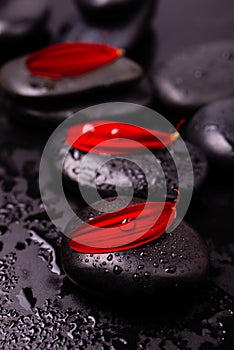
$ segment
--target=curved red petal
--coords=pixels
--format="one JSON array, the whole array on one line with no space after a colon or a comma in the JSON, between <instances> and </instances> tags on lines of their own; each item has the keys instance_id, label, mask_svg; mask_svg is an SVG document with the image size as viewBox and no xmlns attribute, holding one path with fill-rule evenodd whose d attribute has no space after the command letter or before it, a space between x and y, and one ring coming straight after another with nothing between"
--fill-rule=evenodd
<instances>
[{"instance_id":1,"label":"curved red petal","mask_svg":"<svg viewBox=\"0 0 234 350\"><path fill-rule=\"evenodd\" d=\"M61 43L53 45L37 51L29 55L26 59L26 65L29 71L34 75L44 77L57 79L69 77L76 77L89 72L107 64L113 61L123 54L122 50L102 44L82 43L76 42L78 43Z\"/></svg>"},{"instance_id":2,"label":"curved red petal","mask_svg":"<svg viewBox=\"0 0 234 350\"><path fill-rule=\"evenodd\" d=\"M94 153L104 154L103 153L118 155L141 151L141 147L138 143L147 148L153 150L159 149L170 145L179 136L178 132L172 133L167 133L159 131L142 128L138 126L125 123L106 121L95 121L87 124L79 124L71 127L68 131L66 137L66 142L71 146L85 152L91 151Z\"/></svg>"},{"instance_id":3,"label":"curved red petal","mask_svg":"<svg viewBox=\"0 0 234 350\"><path fill-rule=\"evenodd\" d=\"M134 248L145 244L161 236L166 230L172 224L176 217L176 209L174 204L169 202L144 202L139 204L131 205L119 211L110 212L102 215L75 228L67 237L71 238L69 244L72 249L79 252L88 253L102 253L114 251L121 251Z\"/></svg>"}]
</instances>

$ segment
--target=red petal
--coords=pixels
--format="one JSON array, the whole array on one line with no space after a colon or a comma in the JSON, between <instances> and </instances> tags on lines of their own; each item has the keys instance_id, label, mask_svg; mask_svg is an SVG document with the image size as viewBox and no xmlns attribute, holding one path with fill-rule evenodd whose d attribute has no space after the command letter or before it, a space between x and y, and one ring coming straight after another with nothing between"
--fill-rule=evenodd
<instances>
[{"instance_id":1,"label":"red petal","mask_svg":"<svg viewBox=\"0 0 234 350\"><path fill-rule=\"evenodd\" d=\"M141 127L129 124L107 121L95 121L90 123L75 125L68 130L66 138L66 142L71 146L85 152L91 151L94 153L103 153L119 155L124 154L128 154L132 152L138 152L142 149L139 143L146 148L153 150L159 149L169 145L179 136L178 132L172 133L168 133L142 128ZM109 141L103 144L104 141Z\"/></svg>"},{"instance_id":2,"label":"red petal","mask_svg":"<svg viewBox=\"0 0 234 350\"><path fill-rule=\"evenodd\" d=\"M89 72L109 63L116 59L123 54L122 50L102 44L84 43L80 43L65 43L55 44L35 52L29 55L26 60L26 64L29 71L34 75L56 79L68 77L76 77Z\"/></svg>"},{"instance_id":3,"label":"red petal","mask_svg":"<svg viewBox=\"0 0 234 350\"><path fill-rule=\"evenodd\" d=\"M69 245L73 250L84 253L104 253L114 251L121 251L131 249L149 242L161 236L166 230L172 224L176 217L176 211L175 204L168 202L144 202L139 204L131 205L119 211L115 211L104 214L75 228L67 237L71 238Z\"/></svg>"}]
</instances>

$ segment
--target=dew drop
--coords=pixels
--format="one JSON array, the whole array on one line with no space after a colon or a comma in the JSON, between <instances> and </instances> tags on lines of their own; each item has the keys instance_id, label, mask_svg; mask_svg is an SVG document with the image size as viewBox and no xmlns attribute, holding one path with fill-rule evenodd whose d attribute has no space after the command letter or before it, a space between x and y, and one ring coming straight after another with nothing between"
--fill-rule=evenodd
<instances>
[{"instance_id":1,"label":"dew drop","mask_svg":"<svg viewBox=\"0 0 234 350\"><path fill-rule=\"evenodd\" d=\"M149 272L145 272L144 275L146 279L149 279L150 277L150 273Z\"/></svg>"},{"instance_id":2,"label":"dew drop","mask_svg":"<svg viewBox=\"0 0 234 350\"><path fill-rule=\"evenodd\" d=\"M144 251L143 250L140 254L141 257L145 257L148 256L148 253Z\"/></svg>"},{"instance_id":3,"label":"dew drop","mask_svg":"<svg viewBox=\"0 0 234 350\"><path fill-rule=\"evenodd\" d=\"M108 261L112 261L113 257L112 253L111 255L110 253L107 258Z\"/></svg>"},{"instance_id":4,"label":"dew drop","mask_svg":"<svg viewBox=\"0 0 234 350\"><path fill-rule=\"evenodd\" d=\"M94 132L95 130L94 126L90 123L88 123L83 126L82 131L84 133L88 133L86 132L90 131Z\"/></svg>"},{"instance_id":5,"label":"dew drop","mask_svg":"<svg viewBox=\"0 0 234 350\"><path fill-rule=\"evenodd\" d=\"M171 274L176 272L176 266L168 266L165 270L166 273L170 273Z\"/></svg>"},{"instance_id":6,"label":"dew drop","mask_svg":"<svg viewBox=\"0 0 234 350\"><path fill-rule=\"evenodd\" d=\"M74 149L72 149L72 156L74 160L79 160L80 154L78 150Z\"/></svg>"},{"instance_id":7,"label":"dew drop","mask_svg":"<svg viewBox=\"0 0 234 350\"><path fill-rule=\"evenodd\" d=\"M139 274L135 273L133 275L133 280L135 281L139 281L140 277Z\"/></svg>"},{"instance_id":8,"label":"dew drop","mask_svg":"<svg viewBox=\"0 0 234 350\"><path fill-rule=\"evenodd\" d=\"M111 130L111 135L115 136L119 134L119 129L115 128Z\"/></svg>"},{"instance_id":9,"label":"dew drop","mask_svg":"<svg viewBox=\"0 0 234 350\"><path fill-rule=\"evenodd\" d=\"M123 270L120 266L116 265L113 267L113 272L117 275L121 274Z\"/></svg>"},{"instance_id":10,"label":"dew drop","mask_svg":"<svg viewBox=\"0 0 234 350\"><path fill-rule=\"evenodd\" d=\"M135 220L129 219L125 218L127 219L125 219L122 221L122 225L120 227L121 230L125 232L128 231L134 230L135 228Z\"/></svg>"},{"instance_id":11,"label":"dew drop","mask_svg":"<svg viewBox=\"0 0 234 350\"><path fill-rule=\"evenodd\" d=\"M142 264L138 266L139 271L140 270L144 269L144 264L143 266Z\"/></svg>"}]
</instances>

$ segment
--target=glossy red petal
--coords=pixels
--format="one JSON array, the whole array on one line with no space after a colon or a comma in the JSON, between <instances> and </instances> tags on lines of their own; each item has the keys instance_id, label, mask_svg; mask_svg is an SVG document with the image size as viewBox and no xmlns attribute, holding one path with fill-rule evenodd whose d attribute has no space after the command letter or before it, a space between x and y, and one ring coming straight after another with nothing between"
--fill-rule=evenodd
<instances>
[{"instance_id":1,"label":"glossy red petal","mask_svg":"<svg viewBox=\"0 0 234 350\"><path fill-rule=\"evenodd\" d=\"M154 150L162 148L171 144L179 136L178 132L172 133L167 133L159 131L142 128L138 126L125 123L106 121L95 121L87 124L79 124L72 127L68 130L66 137L66 142L71 146L85 152L91 151L94 153L98 153L103 154L103 153L119 155L124 154L128 154L134 152L138 152L142 150L141 145L149 149ZM103 143L105 141L109 141L107 142Z\"/></svg>"},{"instance_id":2,"label":"glossy red petal","mask_svg":"<svg viewBox=\"0 0 234 350\"><path fill-rule=\"evenodd\" d=\"M76 42L78 43L65 43L55 44L30 54L26 59L26 64L29 71L34 75L43 77L59 79L69 77L76 77L89 72L105 65L113 61L123 54L122 50L102 44L82 43Z\"/></svg>"},{"instance_id":3,"label":"glossy red petal","mask_svg":"<svg viewBox=\"0 0 234 350\"><path fill-rule=\"evenodd\" d=\"M161 236L166 230L172 224L176 217L176 209L175 204L168 202L144 202L134 205L130 205L122 210L110 212L102 215L75 228L69 235L70 240L69 245L73 250L84 253L104 253L114 251L122 251L134 248L145 244Z\"/></svg>"}]
</instances>

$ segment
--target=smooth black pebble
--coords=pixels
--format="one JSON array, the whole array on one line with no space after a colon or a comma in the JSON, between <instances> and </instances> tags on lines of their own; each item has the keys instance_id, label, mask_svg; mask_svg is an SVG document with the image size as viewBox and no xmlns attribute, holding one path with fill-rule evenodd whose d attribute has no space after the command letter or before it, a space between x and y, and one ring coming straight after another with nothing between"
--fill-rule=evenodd
<instances>
[{"instance_id":1,"label":"smooth black pebble","mask_svg":"<svg viewBox=\"0 0 234 350\"><path fill-rule=\"evenodd\" d=\"M48 42L48 35L46 26L46 22L49 12L49 0L1 0L0 9L0 20L1 24L0 33L0 45L3 47L7 47L7 50L2 50L1 55L1 61L12 56L24 53L41 46Z\"/></svg>"},{"instance_id":2,"label":"smooth black pebble","mask_svg":"<svg viewBox=\"0 0 234 350\"><path fill-rule=\"evenodd\" d=\"M165 106L170 109L178 109L189 112L195 110L204 105L220 99L232 96L234 93L234 41L219 41L205 44L191 48L179 53L161 65L154 74L154 80L156 89L159 97Z\"/></svg>"},{"instance_id":3,"label":"smooth black pebble","mask_svg":"<svg viewBox=\"0 0 234 350\"><path fill-rule=\"evenodd\" d=\"M200 147L206 155L209 160L214 164L216 164L216 171L217 169L217 164L221 170L223 165L224 165L233 169L234 165L234 98L229 98L206 106L199 110L191 120L188 125L187 130L187 136L189 140Z\"/></svg>"},{"instance_id":4,"label":"smooth black pebble","mask_svg":"<svg viewBox=\"0 0 234 350\"><path fill-rule=\"evenodd\" d=\"M120 302L126 300L120 298L129 298L149 296L162 298L166 295L175 295L177 291L183 291L197 283L204 278L207 272L209 264L208 250L204 241L195 230L183 221L173 232L164 234L158 239L144 246L121 252L115 253L115 252L100 254L87 254L74 251L68 245L69 241L68 238L64 237L61 249L61 257L63 268L70 279L80 287L91 292L105 297L112 298ZM85 209L79 213L79 217L85 221L91 218L98 216L106 209L103 203L99 203L100 211L97 211L90 207ZM109 199L108 210L110 210L110 203L113 199ZM134 199L132 203L138 203L140 200ZM116 209L113 201L113 210Z\"/></svg>"},{"instance_id":5,"label":"smooth black pebble","mask_svg":"<svg viewBox=\"0 0 234 350\"><path fill-rule=\"evenodd\" d=\"M77 77L59 79L45 78L32 75L28 70L25 64L25 56L18 59L13 60L3 66L0 73L0 85L5 94L5 104L10 115L19 120L33 125L41 123L45 126L56 126L75 112L95 104L107 102L119 101L137 103L149 106L151 105L154 97L154 90L152 82L147 78L143 76L143 70L138 64L128 58L122 57L111 63L88 73Z\"/></svg>"},{"instance_id":6,"label":"smooth black pebble","mask_svg":"<svg viewBox=\"0 0 234 350\"><path fill-rule=\"evenodd\" d=\"M62 122L74 114L92 105L109 102L121 101L122 102L136 103L144 106L151 107L155 96L154 87L151 80L144 76L140 81L136 81L131 87L128 83L125 89L124 85L122 89L118 89L107 93L101 93L72 101L68 101L61 105L59 103L50 104L42 109L38 103L34 106L28 106L27 104L9 97L5 96L4 103L7 112L16 122L23 123L28 126L30 125L34 127L37 126L49 128L53 128L57 126ZM94 113L91 119L103 119L103 114L98 114L97 118ZM127 109L122 111L123 115L129 113ZM113 115L113 109L109 112Z\"/></svg>"},{"instance_id":7,"label":"smooth black pebble","mask_svg":"<svg viewBox=\"0 0 234 350\"><path fill-rule=\"evenodd\" d=\"M126 17L122 15L117 21L101 21L97 23L86 18L79 13L77 15L72 26L63 37L63 40L67 42L75 42L73 41L84 42L103 43L126 50L128 52L136 48L140 41L144 38L144 34L149 30L151 18L154 12L154 5L152 1L147 1L147 3L142 4L134 11Z\"/></svg>"},{"instance_id":8,"label":"smooth black pebble","mask_svg":"<svg viewBox=\"0 0 234 350\"><path fill-rule=\"evenodd\" d=\"M76 5L77 3L78 8L84 11L87 15L93 17L91 18L99 17L103 18L104 17L109 18L109 16L116 18L116 13L117 15L121 14L122 15L127 12L132 11L141 4L141 0L108 0L104 1L94 0L75 0ZM145 3L149 2L149 0L146 0Z\"/></svg>"},{"instance_id":9,"label":"smooth black pebble","mask_svg":"<svg viewBox=\"0 0 234 350\"><path fill-rule=\"evenodd\" d=\"M175 197L175 189L178 188L178 175L176 167L170 152L166 149L157 151L154 155L151 153L127 154L126 156L116 157L105 155L100 155L89 152L88 157L84 157L88 154L70 147L65 141L56 143L53 151L52 162L61 170L61 163L64 161L62 168L64 177L64 182L73 193L78 190L77 182L79 182L79 186L92 196L96 190L104 197L116 195L116 186L118 186L118 193L122 195L130 195L133 190L134 196L140 197L158 201L162 200L165 193L169 196ZM186 143L191 159L193 167L194 181L194 189L197 190L202 185L207 173L207 162L202 152L194 145ZM181 192L192 191L192 185L190 177L188 176L190 168L184 150L179 141L175 141L171 147L174 151L174 156L181 168L180 189ZM164 176L166 180L165 184Z\"/></svg>"}]
</instances>

